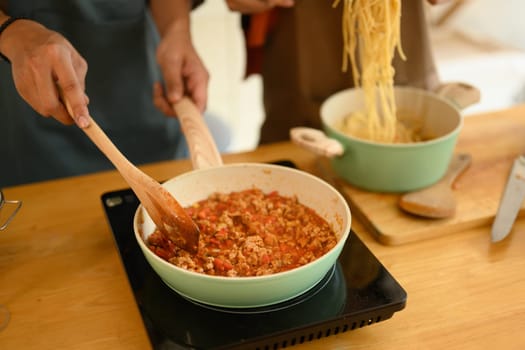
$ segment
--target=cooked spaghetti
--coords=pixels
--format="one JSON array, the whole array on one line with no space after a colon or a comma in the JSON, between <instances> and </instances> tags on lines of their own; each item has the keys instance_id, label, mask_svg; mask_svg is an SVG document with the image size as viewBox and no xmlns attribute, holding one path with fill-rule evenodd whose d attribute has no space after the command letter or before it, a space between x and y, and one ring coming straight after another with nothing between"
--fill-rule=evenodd
<instances>
[{"instance_id":1,"label":"cooked spaghetti","mask_svg":"<svg viewBox=\"0 0 525 350\"><path fill-rule=\"evenodd\" d=\"M419 142L427 140L431 138L422 134L422 123L421 119L411 113L405 113L397 111L397 118L395 128L395 134L394 139L387 142L392 143L400 143ZM352 112L342 118L335 126L336 129L346 135L362 139L370 139L369 122L366 116L363 112ZM385 141L383 140L373 140L376 141Z\"/></svg>"},{"instance_id":2,"label":"cooked spaghetti","mask_svg":"<svg viewBox=\"0 0 525 350\"><path fill-rule=\"evenodd\" d=\"M401 130L396 115L396 106L394 96L394 71L392 61L396 48L402 58L405 59L401 46L400 32L401 0L343 0L343 13L342 24L344 48L342 70L346 72L350 62L355 88L361 87L364 93L365 111L347 116L341 124L341 131L352 133L354 136L380 142L409 142L414 139L411 130ZM337 6L341 0L334 0L333 7Z\"/></svg>"}]
</instances>

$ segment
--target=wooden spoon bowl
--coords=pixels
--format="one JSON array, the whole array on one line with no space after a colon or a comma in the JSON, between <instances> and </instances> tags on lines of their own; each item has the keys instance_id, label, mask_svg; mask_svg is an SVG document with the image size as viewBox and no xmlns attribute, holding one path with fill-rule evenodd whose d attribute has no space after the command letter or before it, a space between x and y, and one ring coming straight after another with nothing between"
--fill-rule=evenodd
<instances>
[{"instance_id":1,"label":"wooden spoon bowl","mask_svg":"<svg viewBox=\"0 0 525 350\"><path fill-rule=\"evenodd\" d=\"M434 185L428 187L421 190L407 193L402 196L399 201L399 206L404 210L408 212L419 216L431 218L446 218L454 215L456 210L456 201L453 191L451 187L458 176L470 165L472 159L470 154L458 154L452 160L446 173L441 180Z\"/></svg>"}]
</instances>

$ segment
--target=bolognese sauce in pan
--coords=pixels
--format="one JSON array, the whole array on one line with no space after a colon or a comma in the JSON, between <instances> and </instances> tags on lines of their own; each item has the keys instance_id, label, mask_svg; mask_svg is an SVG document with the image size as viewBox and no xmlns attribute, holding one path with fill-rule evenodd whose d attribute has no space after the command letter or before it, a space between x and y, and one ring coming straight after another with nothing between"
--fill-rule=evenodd
<instances>
[{"instance_id":1,"label":"bolognese sauce in pan","mask_svg":"<svg viewBox=\"0 0 525 350\"><path fill-rule=\"evenodd\" d=\"M207 198L185 208L201 230L198 253L194 255L177 247L157 229L147 240L147 245L156 255L177 266L191 271L210 275L238 277L267 275L292 269L307 264L323 255L336 245L337 237L327 221L320 216L312 209L300 203L296 196L282 196L276 191L265 193L261 189L254 188L246 190L228 193L214 193Z\"/></svg>"}]
</instances>

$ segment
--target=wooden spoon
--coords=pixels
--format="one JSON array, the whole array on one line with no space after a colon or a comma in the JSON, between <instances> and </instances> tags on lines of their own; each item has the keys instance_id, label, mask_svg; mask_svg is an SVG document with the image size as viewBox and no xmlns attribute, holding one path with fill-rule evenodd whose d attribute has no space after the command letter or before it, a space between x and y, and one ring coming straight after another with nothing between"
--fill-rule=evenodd
<instances>
[{"instance_id":1,"label":"wooden spoon","mask_svg":"<svg viewBox=\"0 0 525 350\"><path fill-rule=\"evenodd\" d=\"M467 169L470 164L472 159L469 154L458 154L452 160L446 173L440 181L433 185L418 191L410 192L403 195L400 199L398 204L404 210L410 213L429 218L446 218L454 215L456 208L456 201L451 187L456 179L463 171Z\"/></svg>"},{"instance_id":2,"label":"wooden spoon","mask_svg":"<svg viewBox=\"0 0 525 350\"><path fill-rule=\"evenodd\" d=\"M191 253L196 253L198 249L199 231L197 226L179 203L161 184L150 177L133 165L118 149L111 141L94 120L89 115L88 118L90 123L88 127L82 129L93 142L106 156L111 161L134 192L152 219L158 229L165 234L179 247ZM65 105L69 113L72 114L71 105L63 99Z\"/></svg>"}]
</instances>

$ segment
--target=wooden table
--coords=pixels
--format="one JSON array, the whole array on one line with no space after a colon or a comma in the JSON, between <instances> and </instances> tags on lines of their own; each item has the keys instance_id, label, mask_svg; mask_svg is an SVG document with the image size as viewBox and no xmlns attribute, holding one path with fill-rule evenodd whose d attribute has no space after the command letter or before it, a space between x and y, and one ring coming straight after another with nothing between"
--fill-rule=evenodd
<instances>
[{"instance_id":1,"label":"wooden table","mask_svg":"<svg viewBox=\"0 0 525 350\"><path fill-rule=\"evenodd\" d=\"M0 231L0 304L6 305L12 315L8 326L0 332L0 349L149 349L150 345L101 205L100 196L103 192L129 187L116 171L6 188L2 191L7 199L23 199L23 207L6 231ZM397 246L386 246L378 243L355 218L352 228L408 292L408 301L405 309L394 314L393 318L376 324L293 347L297 349L489 349L525 349L525 220L518 220L510 237L497 244L491 244L489 226L420 242ZM253 152L223 156L226 162L254 161L263 162L286 158L294 160L301 169L313 171L316 157L287 142L259 148ZM160 181L192 169L189 161L172 161L143 166L144 171ZM513 112L525 113L524 107Z\"/></svg>"}]
</instances>

